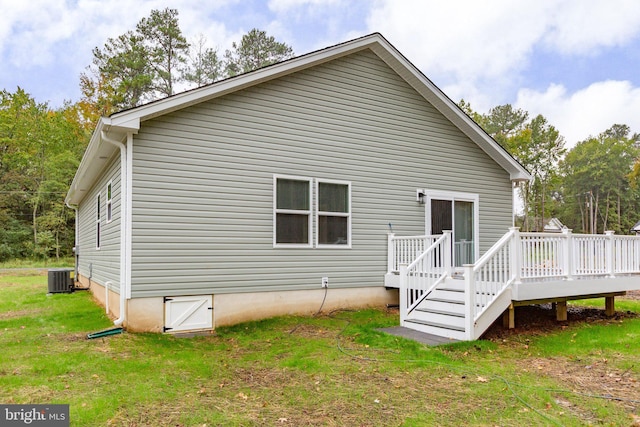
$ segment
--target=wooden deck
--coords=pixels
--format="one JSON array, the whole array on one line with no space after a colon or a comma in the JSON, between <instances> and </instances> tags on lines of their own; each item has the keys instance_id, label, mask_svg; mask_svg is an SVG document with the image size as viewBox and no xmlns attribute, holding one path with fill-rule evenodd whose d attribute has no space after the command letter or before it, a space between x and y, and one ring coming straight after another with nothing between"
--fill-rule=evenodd
<instances>
[{"instance_id":1,"label":"wooden deck","mask_svg":"<svg viewBox=\"0 0 640 427\"><path fill-rule=\"evenodd\" d=\"M390 239L389 270L385 278L385 285L400 288L400 325L422 332L458 340L472 340L480 337L495 320L504 314L506 325L513 325L514 306L550 302L555 303L559 320L566 320L566 302L570 300L602 297L606 297L606 311L613 314L615 297L628 291L640 289L640 236L615 236L611 231L603 235L574 235L569 231L561 234L551 233L520 233L517 228L513 228L475 263L465 265L461 272L452 266L451 232L446 232L441 236L418 236L413 238Z\"/></svg>"}]
</instances>

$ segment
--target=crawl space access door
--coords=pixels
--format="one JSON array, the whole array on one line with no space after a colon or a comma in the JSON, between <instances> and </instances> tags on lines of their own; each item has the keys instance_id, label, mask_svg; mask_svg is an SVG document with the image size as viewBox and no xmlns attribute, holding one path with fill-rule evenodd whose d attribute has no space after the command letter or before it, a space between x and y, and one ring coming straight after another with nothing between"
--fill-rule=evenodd
<instances>
[{"instance_id":1,"label":"crawl space access door","mask_svg":"<svg viewBox=\"0 0 640 427\"><path fill-rule=\"evenodd\" d=\"M208 329L212 329L213 325L213 314L212 295L200 295L198 296L165 297L165 321L164 332L175 332L197 330Z\"/></svg>"}]
</instances>

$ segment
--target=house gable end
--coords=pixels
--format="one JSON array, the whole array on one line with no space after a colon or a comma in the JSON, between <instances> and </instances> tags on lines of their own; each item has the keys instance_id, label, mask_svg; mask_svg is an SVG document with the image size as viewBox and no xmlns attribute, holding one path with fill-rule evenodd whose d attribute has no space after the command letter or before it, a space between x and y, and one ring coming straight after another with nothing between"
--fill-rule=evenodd
<instances>
[{"instance_id":1,"label":"house gable end","mask_svg":"<svg viewBox=\"0 0 640 427\"><path fill-rule=\"evenodd\" d=\"M376 261L368 256L384 246L390 223L401 234L420 234L424 232L424 207L415 202L415 188L422 187L479 193L483 228L480 238L490 243L511 223L511 193L509 175L372 51L365 50L146 121L135 138L133 162L133 297L151 297L176 294L179 282L180 292L195 294L295 290L314 285L318 278L328 276L340 287L356 287L378 282L385 269L384 255ZM315 183L329 180L351 183L352 248L273 248L273 181L277 175L309 177ZM253 271L243 267L248 258L257 266Z\"/></svg>"}]
</instances>

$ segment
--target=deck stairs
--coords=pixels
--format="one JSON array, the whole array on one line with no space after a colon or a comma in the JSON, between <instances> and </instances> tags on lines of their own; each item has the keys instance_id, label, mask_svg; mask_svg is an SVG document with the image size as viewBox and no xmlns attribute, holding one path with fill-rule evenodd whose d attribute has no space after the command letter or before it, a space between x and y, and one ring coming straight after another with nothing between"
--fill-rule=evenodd
<instances>
[{"instance_id":1,"label":"deck stairs","mask_svg":"<svg viewBox=\"0 0 640 427\"><path fill-rule=\"evenodd\" d=\"M614 236L613 231L601 235L574 235L569 231L560 234L538 233L521 233L513 226L499 241L472 264L463 265L462 270L453 267L452 232L446 231L440 236L417 236L415 242L407 246L408 239L390 239L390 271L398 271L400 302L400 325L433 335L459 340L476 340L515 302L537 301L546 299L609 294L638 288L637 278L640 274L640 236Z\"/></svg>"},{"instance_id":2,"label":"deck stairs","mask_svg":"<svg viewBox=\"0 0 640 427\"><path fill-rule=\"evenodd\" d=\"M469 324L466 317L469 310L466 309L465 282L463 277L448 277L432 291L416 306L405 320L405 326L418 331L455 340L468 340L466 329ZM475 301L479 301L486 297L490 300L494 300L495 294L482 295L477 291ZM475 302L476 311L481 308L480 303ZM509 306L510 300L501 310L505 310ZM488 323L488 328L495 318ZM486 319L483 323L487 323Z\"/></svg>"},{"instance_id":3,"label":"deck stairs","mask_svg":"<svg viewBox=\"0 0 640 427\"><path fill-rule=\"evenodd\" d=\"M464 280L449 278L427 295L405 320L405 326L430 334L458 340L463 340L466 338L465 333L465 305Z\"/></svg>"}]
</instances>

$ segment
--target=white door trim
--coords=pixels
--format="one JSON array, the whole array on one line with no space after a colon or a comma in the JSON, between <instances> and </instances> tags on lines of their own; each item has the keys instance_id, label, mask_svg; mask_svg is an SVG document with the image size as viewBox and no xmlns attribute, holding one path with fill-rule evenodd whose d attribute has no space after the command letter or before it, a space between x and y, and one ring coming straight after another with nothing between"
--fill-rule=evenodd
<instances>
[{"instance_id":1,"label":"white door trim","mask_svg":"<svg viewBox=\"0 0 640 427\"><path fill-rule=\"evenodd\" d=\"M479 195L475 193L471 193L437 190L433 190L425 189L425 235L431 235L431 202L433 199L438 200L448 200L454 202L456 201L473 202L474 237L474 263L479 257ZM452 222L455 228L455 218L452 218ZM455 208L451 210L455 213Z\"/></svg>"}]
</instances>

